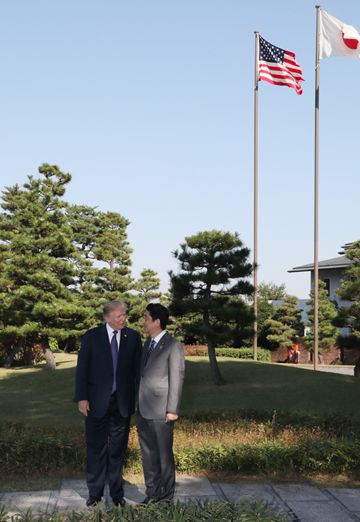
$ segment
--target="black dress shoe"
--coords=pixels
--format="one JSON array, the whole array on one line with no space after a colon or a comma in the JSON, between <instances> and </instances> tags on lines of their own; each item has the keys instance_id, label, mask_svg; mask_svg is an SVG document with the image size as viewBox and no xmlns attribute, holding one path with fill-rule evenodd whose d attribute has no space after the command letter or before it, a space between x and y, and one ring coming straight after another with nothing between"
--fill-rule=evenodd
<instances>
[{"instance_id":1,"label":"black dress shoe","mask_svg":"<svg viewBox=\"0 0 360 522\"><path fill-rule=\"evenodd\" d=\"M93 507L100 503L101 501L101 499L97 498L89 497L86 502L86 506L89 507Z\"/></svg>"},{"instance_id":2,"label":"black dress shoe","mask_svg":"<svg viewBox=\"0 0 360 522\"><path fill-rule=\"evenodd\" d=\"M120 507L119 506L122 508L125 506L126 502L124 498L119 498L121 499L113 499L113 502L116 507Z\"/></svg>"}]
</instances>

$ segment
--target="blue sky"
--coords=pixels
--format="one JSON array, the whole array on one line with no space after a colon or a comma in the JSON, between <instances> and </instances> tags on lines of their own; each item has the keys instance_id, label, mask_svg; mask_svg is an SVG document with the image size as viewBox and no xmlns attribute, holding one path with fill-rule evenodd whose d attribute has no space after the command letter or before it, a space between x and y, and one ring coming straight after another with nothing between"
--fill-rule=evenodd
<instances>
[{"instance_id":1,"label":"blue sky","mask_svg":"<svg viewBox=\"0 0 360 522\"><path fill-rule=\"evenodd\" d=\"M308 296L309 274L287 274L288 268L313 261L313 160L314 104L315 5L313 1L221 0L10 0L0 3L0 68L1 72L0 161L1 187L22 182L43 162L56 164L74 176L66 195L67 200L121 213L131 221L128 233L133 252L133 273L136 278L144 266L158 271L164 290L168 285L167 270L177 268L171 253L188 235L215 228L239 233L246 246L252 249L252 234L254 30L276 46L295 52L305 78L303 95L298 97L292 89L259 83L259 175L260 179L259 244L259 281L286 283L288 291L301 298ZM322 60L320 76L320 259L336 256L342 244L359 238L359 101L360 60L334 57ZM337 18L360 29L360 2L331 0L321 6Z\"/></svg>"}]
</instances>

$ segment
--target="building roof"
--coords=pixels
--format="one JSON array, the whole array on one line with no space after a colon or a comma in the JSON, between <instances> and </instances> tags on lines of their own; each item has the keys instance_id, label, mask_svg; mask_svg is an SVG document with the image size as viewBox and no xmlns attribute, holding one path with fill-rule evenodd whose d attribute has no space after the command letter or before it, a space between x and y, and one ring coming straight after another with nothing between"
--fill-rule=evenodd
<instances>
[{"instance_id":1,"label":"building roof","mask_svg":"<svg viewBox=\"0 0 360 522\"><path fill-rule=\"evenodd\" d=\"M345 268L349 267L352 263L345 255L321 261L319 261L318 266L319 270L326 269L336 269ZM291 273L295 272L299 272L314 271L314 263L309 263L311 264L307 264L295 267L287 272Z\"/></svg>"}]
</instances>

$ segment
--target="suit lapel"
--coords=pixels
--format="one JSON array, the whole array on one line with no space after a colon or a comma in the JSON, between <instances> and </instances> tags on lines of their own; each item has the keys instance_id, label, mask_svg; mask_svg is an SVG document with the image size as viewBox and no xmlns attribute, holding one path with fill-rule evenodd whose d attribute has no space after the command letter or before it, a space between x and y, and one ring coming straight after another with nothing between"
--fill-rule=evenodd
<instances>
[{"instance_id":1,"label":"suit lapel","mask_svg":"<svg viewBox=\"0 0 360 522\"><path fill-rule=\"evenodd\" d=\"M143 347L141 359L141 373L145 367L146 354L150 343L150 338L148 338L145 342Z\"/></svg>"},{"instance_id":2,"label":"suit lapel","mask_svg":"<svg viewBox=\"0 0 360 522\"><path fill-rule=\"evenodd\" d=\"M108 358L112 365L112 361L111 348L110 343L106 326L106 324L105 324L100 327L101 329L100 333L101 341L102 345L103 345L106 358Z\"/></svg>"},{"instance_id":3,"label":"suit lapel","mask_svg":"<svg viewBox=\"0 0 360 522\"><path fill-rule=\"evenodd\" d=\"M120 335L119 354L117 363L117 367L119 367L120 359L123 360L126 358L127 350L127 332L126 328L124 328L120 330Z\"/></svg>"},{"instance_id":4,"label":"suit lapel","mask_svg":"<svg viewBox=\"0 0 360 522\"><path fill-rule=\"evenodd\" d=\"M128 329L124 328L120 330L120 337L119 352L125 351L127 344L127 330Z\"/></svg>"},{"instance_id":5,"label":"suit lapel","mask_svg":"<svg viewBox=\"0 0 360 522\"><path fill-rule=\"evenodd\" d=\"M170 335L166 332L165 334L160 340L153 351L150 355L146 365L146 368L150 366L155 359L160 356L164 348L168 345L171 340L171 339ZM143 368L145 367L144 366L147 350L150 343L150 339L148 339L145 344L144 348L143 361Z\"/></svg>"}]
</instances>

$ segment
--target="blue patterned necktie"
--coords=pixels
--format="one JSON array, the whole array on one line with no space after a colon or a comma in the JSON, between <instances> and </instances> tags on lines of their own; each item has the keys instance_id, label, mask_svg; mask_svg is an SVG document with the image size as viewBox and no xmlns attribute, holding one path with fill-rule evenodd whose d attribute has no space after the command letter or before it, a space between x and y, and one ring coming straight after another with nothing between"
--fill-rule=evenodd
<instances>
[{"instance_id":1,"label":"blue patterned necktie","mask_svg":"<svg viewBox=\"0 0 360 522\"><path fill-rule=\"evenodd\" d=\"M157 344L155 340L156 339L152 339L150 344L149 345L147 349L145 360L145 365L146 365L151 354L155 349Z\"/></svg>"},{"instance_id":2,"label":"blue patterned necktie","mask_svg":"<svg viewBox=\"0 0 360 522\"><path fill-rule=\"evenodd\" d=\"M118 331L116 330L113 331L113 336L111 340L111 350L113 363L114 373L114 377L112 389L113 394L116 390L116 376L118 357L118 349L117 336L116 338Z\"/></svg>"}]
</instances>

